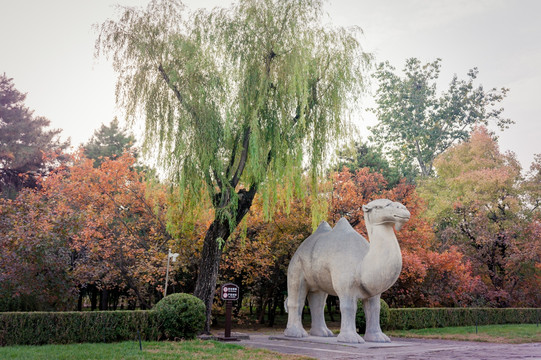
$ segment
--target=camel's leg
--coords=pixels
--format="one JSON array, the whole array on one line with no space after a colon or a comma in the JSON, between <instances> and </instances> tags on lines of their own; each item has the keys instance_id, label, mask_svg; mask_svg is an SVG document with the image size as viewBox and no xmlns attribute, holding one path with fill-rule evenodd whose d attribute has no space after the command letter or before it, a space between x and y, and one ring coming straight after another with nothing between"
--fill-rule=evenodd
<instances>
[{"instance_id":1,"label":"camel's leg","mask_svg":"<svg viewBox=\"0 0 541 360\"><path fill-rule=\"evenodd\" d=\"M288 270L288 296L287 300L288 316L288 321L287 326L284 332L285 336L298 338L303 337L307 337L308 333L303 329L301 317L305 302L307 291L306 281L302 275L297 275L296 278L290 277L290 273ZM300 272L296 274L303 274Z\"/></svg>"},{"instance_id":2,"label":"camel's leg","mask_svg":"<svg viewBox=\"0 0 541 360\"><path fill-rule=\"evenodd\" d=\"M328 337L332 337L335 335L327 327L325 322L324 315L324 309L327 297L327 293L320 291L316 292L312 292L308 294L308 301L309 303L312 321L312 327L311 325L310 335L317 336Z\"/></svg>"},{"instance_id":3,"label":"camel's leg","mask_svg":"<svg viewBox=\"0 0 541 360\"><path fill-rule=\"evenodd\" d=\"M338 294L340 302L341 320L341 326L340 333L337 338L337 342L352 343L364 343L363 338L357 334L356 329L355 319L357 307L357 300L355 296L347 294L345 295Z\"/></svg>"},{"instance_id":4,"label":"camel's leg","mask_svg":"<svg viewBox=\"0 0 541 360\"><path fill-rule=\"evenodd\" d=\"M363 338L367 341L374 342L391 342L390 338L383 333L380 326L380 295L377 295L370 298L363 300L363 306L366 319L366 332Z\"/></svg>"}]
</instances>

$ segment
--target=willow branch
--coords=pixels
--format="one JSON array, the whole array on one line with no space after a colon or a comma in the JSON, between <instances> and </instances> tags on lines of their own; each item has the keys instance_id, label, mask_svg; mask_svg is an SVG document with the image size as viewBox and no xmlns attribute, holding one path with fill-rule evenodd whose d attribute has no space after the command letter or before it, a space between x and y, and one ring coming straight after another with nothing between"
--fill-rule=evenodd
<instances>
[{"instance_id":1,"label":"willow branch","mask_svg":"<svg viewBox=\"0 0 541 360\"><path fill-rule=\"evenodd\" d=\"M236 187L238 183L246 165L248 155L248 151L251 129L248 125L244 132L243 144L243 148L238 166L233 177L230 182L232 189Z\"/></svg>"}]
</instances>

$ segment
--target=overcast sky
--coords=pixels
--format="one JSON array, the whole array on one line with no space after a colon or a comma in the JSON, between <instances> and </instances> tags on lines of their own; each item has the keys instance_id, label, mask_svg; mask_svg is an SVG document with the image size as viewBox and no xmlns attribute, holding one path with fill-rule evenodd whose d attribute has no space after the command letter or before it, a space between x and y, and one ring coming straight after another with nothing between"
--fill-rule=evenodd
<instances>
[{"instance_id":1,"label":"overcast sky","mask_svg":"<svg viewBox=\"0 0 541 360\"><path fill-rule=\"evenodd\" d=\"M486 88L506 87L512 90L504 101L505 115L517 123L503 133L498 132L501 149L514 151L525 168L529 166L535 153L540 153L541 118L541 1L534 0L335 0L329 2L326 7L334 23L342 26L359 25L364 31L362 42L364 49L375 54L377 61L387 60L400 70L408 57L416 57L425 62L439 58L443 59L440 79L445 86L455 73L462 79L471 67L479 67L478 83ZM15 86L19 91L27 93L26 105L38 115L47 117L55 128L63 129L63 137L71 137L73 146L85 142L102 123L109 123L118 112L114 103L115 75L109 62L93 59L95 35L91 24L101 23L108 18L116 18L115 4L145 6L148 0L0 0L0 72L14 79ZM231 1L205 0L184 1L191 8L227 5ZM360 123L371 126L376 119L366 114ZM371 104L368 95L365 103Z\"/></svg>"}]
</instances>

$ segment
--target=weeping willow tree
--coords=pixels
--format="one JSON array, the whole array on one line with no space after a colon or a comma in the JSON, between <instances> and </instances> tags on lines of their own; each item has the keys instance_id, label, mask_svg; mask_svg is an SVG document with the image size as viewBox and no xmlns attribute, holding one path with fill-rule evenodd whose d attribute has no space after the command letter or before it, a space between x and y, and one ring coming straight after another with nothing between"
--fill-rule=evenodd
<instances>
[{"instance_id":1,"label":"weeping willow tree","mask_svg":"<svg viewBox=\"0 0 541 360\"><path fill-rule=\"evenodd\" d=\"M210 324L210 311L215 291L222 246L249 210L256 193L261 192L270 212L275 201L277 185L284 186L290 196L299 191L301 174L309 172L314 182L322 174L327 150L347 132L350 116L362 94L365 69L371 57L363 52L358 41L359 29L334 28L323 24L322 0L246 0L227 8L191 12L177 1L153 0L146 9L123 8L120 20L108 20L100 26L96 44L97 54L105 53L112 59L118 78L116 93L118 104L125 110L129 120L145 118L145 148L152 150L170 176L179 186L183 203L198 206L202 193L209 197L215 210L215 217L206 234L195 291L195 295L205 302L207 309L207 332Z\"/></svg>"}]
</instances>

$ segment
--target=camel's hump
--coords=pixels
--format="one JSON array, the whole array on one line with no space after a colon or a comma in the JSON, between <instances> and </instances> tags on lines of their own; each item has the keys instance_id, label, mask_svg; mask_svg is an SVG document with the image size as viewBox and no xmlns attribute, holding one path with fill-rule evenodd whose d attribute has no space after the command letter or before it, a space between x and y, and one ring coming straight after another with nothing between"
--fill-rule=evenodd
<instances>
[{"instance_id":1,"label":"camel's hump","mask_svg":"<svg viewBox=\"0 0 541 360\"><path fill-rule=\"evenodd\" d=\"M334 228L334 230L345 231L351 231L356 232L350 224L348 220L344 217L342 217L336 224Z\"/></svg>"},{"instance_id":2,"label":"camel's hump","mask_svg":"<svg viewBox=\"0 0 541 360\"><path fill-rule=\"evenodd\" d=\"M325 221L322 221L319 225L314 234L316 233L327 232L332 230L331 226Z\"/></svg>"},{"instance_id":3,"label":"camel's hump","mask_svg":"<svg viewBox=\"0 0 541 360\"><path fill-rule=\"evenodd\" d=\"M329 236L334 239L335 238L353 238L357 239L357 238L365 240L350 224L346 218L342 217L336 224Z\"/></svg>"}]
</instances>

